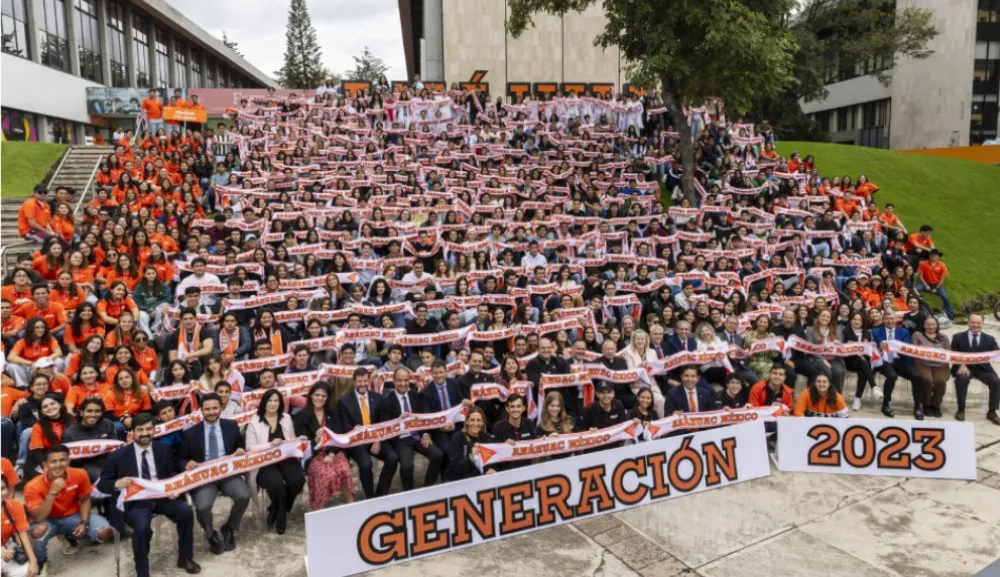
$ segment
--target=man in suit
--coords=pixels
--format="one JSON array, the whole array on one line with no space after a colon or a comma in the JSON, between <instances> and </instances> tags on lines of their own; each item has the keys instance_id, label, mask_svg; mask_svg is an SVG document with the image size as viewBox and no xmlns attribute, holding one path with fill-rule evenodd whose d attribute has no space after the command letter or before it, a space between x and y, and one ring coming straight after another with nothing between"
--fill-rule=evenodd
<instances>
[{"instance_id":1,"label":"man in suit","mask_svg":"<svg viewBox=\"0 0 1000 577\"><path fill-rule=\"evenodd\" d=\"M549 338L540 338L539 343L539 348L537 356L529 361L525 367L525 373L527 377L534 385L534 393L539 392L541 375L565 375L570 374L570 367L565 359L556 355L554 343ZM562 393L566 410L572 414L579 414L579 389L575 387L557 389Z\"/></svg>"},{"instance_id":2,"label":"man in suit","mask_svg":"<svg viewBox=\"0 0 1000 577\"><path fill-rule=\"evenodd\" d=\"M435 445L431 436L428 432L405 434L390 441L398 457L401 479L404 490L411 490L414 486L413 476L414 468L414 453L418 453L427 458L428 462L423 486L430 486L437 481L444 458L442 451ZM405 414L425 413L423 400L417 392L410 389L410 371L404 367L399 367L393 374L394 389L386 392L382 408L384 421L395 419Z\"/></svg>"},{"instance_id":3,"label":"man in suit","mask_svg":"<svg viewBox=\"0 0 1000 577\"><path fill-rule=\"evenodd\" d=\"M434 413L444 411L458 404L471 404L467 399L463 399L458 382L447 377L447 369L444 361L434 360L431 369L431 381L420 392L424 410L429 413ZM444 457L442 469L446 466L451 437L456 425L451 424L430 433L435 444L442 453Z\"/></svg>"},{"instance_id":4,"label":"man in suit","mask_svg":"<svg viewBox=\"0 0 1000 577\"><path fill-rule=\"evenodd\" d=\"M617 350L617 346L614 341L607 339L602 344L602 355L599 361L605 368L615 371L623 371L628 369L626 361L623 358L616 356ZM636 397L631 390L631 383L610 383L614 391L616 400L620 401L627 411L632 409L636 404Z\"/></svg>"},{"instance_id":5,"label":"man in suit","mask_svg":"<svg viewBox=\"0 0 1000 577\"><path fill-rule=\"evenodd\" d=\"M169 447L153 440L154 425L152 416L147 413L141 413L133 418L133 442L116 450L105 459L97 486L100 491L106 494L113 495L131 485L133 477L155 481L169 478L179 473ZM176 525L178 540L178 557L177 566L190 574L200 573L201 568L193 559L193 531L194 515L184 499L171 494L170 498L130 501L125 502L124 520L133 530L132 545L137 577L149 577L150 573L148 556L152 534L151 523L154 515L164 515ZM119 532L123 532L123 527L119 527Z\"/></svg>"},{"instance_id":6,"label":"man in suit","mask_svg":"<svg viewBox=\"0 0 1000 577\"><path fill-rule=\"evenodd\" d=\"M347 448L348 454L358 465L360 478L366 498L387 495L398 463L398 457L390 442L375 441L374 443ZM355 428L378 423L384 412L381 407L383 398L370 389L370 379L368 369L359 366L352 374L353 390L342 396L337 403L338 415L343 433L348 433ZM372 456L384 461L377 488L373 487Z\"/></svg>"},{"instance_id":7,"label":"man in suit","mask_svg":"<svg viewBox=\"0 0 1000 577\"><path fill-rule=\"evenodd\" d=\"M681 386L670 389L666 395L664 412L666 416L679 412L704 412L713 410L714 406L713 394L703 387L699 386L700 376L697 368L693 366L687 366L681 369Z\"/></svg>"},{"instance_id":8,"label":"man in suit","mask_svg":"<svg viewBox=\"0 0 1000 577\"><path fill-rule=\"evenodd\" d=\"M989 394L987 420L996 425L1000 425L1000 419L997 412L1000 407L1000 380L995 369L988 363L974 365L956 364L952 366L952 373L955 379L956 393L958 408L955 418L959 421L965 420L965 407L968 389L971 379L976 378L989 388ZM984 317L979 314L971 314L968 319L969 330L955 334L952 338L951 347L953 351L971 353L989 352L998 350L998 344L995 338L982 332Z\"/></svg>"},{"instance_id":9,"label":"man in suit","mask_svg":"<svg viewBox=\"0 0 1000 577\"><path fill-rule=\"evenodd\" d=\"M738 319L734 316L729 316L724 320L723 330L718 333L719 338L729 344L741 348L745 347L744 337L738 334ZM757 381L756 373L747 367L745 359L730 359L735 373L745 384L751 385Z\"/></svg>"},{"instance_id":10,"label":"man in suit","mask_svg":"<svg viewBox=\"0 0 1000 577\"><path fill-rule=\"evenodd\" d=\"M916 371L912 358L885 351L883 364L872 370L882 374L885 378L883 386L883 414L894 414L891 408L892 395L896 381L900 376L911 382L914 405L914 417L919 420L923 420L923 405L925 382ZM882 312L874 308L869 311L869 320L872 326L871 337L881 350L881 342L894 340L909 343L911 339L910 334L906 329L896 326L897 320L897 315L890 315L884 319Z\"/></svg>"},{"instance_id":11,"label":"man in suit","mask_svg":"<svg viewBox=\"0 0 1000 577\"><path fill-rule=\"evenodd\" d=\"M495 383L495 378L483 371L485 360L483 353L478 350L470 352L469 361L469 370L458 379L462 398L471 398L471 390L474 385L485 383ZM489 423L495 423L500 419L502 403L496 399L479 401L476 403L484 412Z\"/></svg>"},{"instance_id":12,"label":"man in suit","mask_svg":"<svg viewBox=\"0 0 1000 577\"><path fill-rule=\"evenodd\" d=\"M242 518L250 501L250 494L246 479L241 475L236 475L193 489L192 495L198 520L203 529L211 551L217 555L235 549L236 542L235 536L238 532ZM202 395L201 408L203 420L183 433L178 456L178 466L188 471L205 462L232 455L245 454L245 441L235 420L221 419L222 400L216 393ZM214 528L212 509L219 492L228 497L233 501L228 519L219 531Z\"/></svg>"}]
</instances>

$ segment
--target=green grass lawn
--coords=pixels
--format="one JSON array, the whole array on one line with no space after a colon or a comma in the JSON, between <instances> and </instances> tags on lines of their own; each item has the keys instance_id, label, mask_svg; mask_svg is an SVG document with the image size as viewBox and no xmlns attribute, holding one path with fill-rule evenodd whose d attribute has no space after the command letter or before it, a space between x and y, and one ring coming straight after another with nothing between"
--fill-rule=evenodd
<instances>
[{"instance_id":1,"label":"green grass lawn","mask_svg":"<svg viewBox=\"0 0 1000 577\"><path fill-rule=\"evenodd\" d=\"M864 174L881 189L874 195L881 208L891 201L908 231L915 232L921 225L928 224L936 228L932 236L936 245L944 254L943 261L949 266L950 276L945 285L956 308L966 300L1000 289L1000 242L996 239L1000 227L1000 168L975 162L901 153L858 146L803 142L778 142L777 149L785 157L798 150L802 156L813 155L821 175L831 177L849 175L855 182L860 174ZM936 306L939 301L934 295L927 297Z\"/></svg>"},{"instance_id":2,"label":"green grass lawn","mask_svg":"<svg viewBox=\"0 0 1000 577\"><path fill-rule=\"evenodd\" d=\"M68 145L49 143L25 142L14 142L4 141L0 146L0 153L2 164L0 172L0 197L5 198L16 198L27 197L31 195L33 187L41 182L66 149Z\"/></svg>"}]
</instances>

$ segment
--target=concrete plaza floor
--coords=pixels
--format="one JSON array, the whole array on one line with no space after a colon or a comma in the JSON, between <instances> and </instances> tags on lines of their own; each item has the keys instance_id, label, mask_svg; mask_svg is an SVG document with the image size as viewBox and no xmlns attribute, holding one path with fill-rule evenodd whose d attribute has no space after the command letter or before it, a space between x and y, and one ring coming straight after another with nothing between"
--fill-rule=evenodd
<instances>
[{"instance_id":1,"label":"concrete plaza floor","mask_svg":"<svg viewBox=\"0 0 1000 577\"><path fill-rule=\"evenodd\" d=\"M449 577L509 575L619 577L812 577L962 577L973 575L1000 558L1000 427L986 422L986 388L975 382L970 389L966 418L976 426L978 477L975 482L777 472L761 479L485 544L368 573L369 577ZM299 499L284 537L264 531L263 508L252 505L245 516L237 550L216 557L209 552L200 529L196 527L196 558L206 576L305 577L304 498ZM55 544L51 546L49 576L87 577L116 575L112 546L82 546L75 557L63 557ZM155 521L151 561L154 576L178 577L187 574L176 568L175 532L166 519ZM905 419L912 408L907 384L901 384L894 395L897 419ZM121 547L121 575L135 575L128 542ZM876 400L868 397L862 410L852 416L880 418ZM953 420L955 402L951 383L944 404L945 420ZM216 517L220 524L228 510L228 501L220 497ZM990 322L987 330L1000 335L1000 325ZM338 575L333 567L312 576ZM330 535L330 539L354 539L355 535ZM846 392L853 393L853 383L849 381ZM397 474L394 490L400 490Z\"/></svg>"}]
</instances>

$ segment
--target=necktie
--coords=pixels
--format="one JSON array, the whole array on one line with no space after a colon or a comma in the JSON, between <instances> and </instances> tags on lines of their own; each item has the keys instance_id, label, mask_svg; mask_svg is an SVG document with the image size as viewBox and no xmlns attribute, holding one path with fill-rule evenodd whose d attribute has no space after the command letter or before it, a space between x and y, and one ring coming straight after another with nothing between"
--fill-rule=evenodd
<instances>
[{"instance_id":1,"label":"necktie","mask_svg":"<svg viewBox=\"0 0 1000 577\"><path fill-rule=\"evenodd\" d=\"M656 345L656 349L658 358L662 358L663 356L663 354L662 349L660 345Z\"/></svg>"},{"instance_id":2,"label":"necktie","mask_svg":"<svg viewBox=\"0 0 1000 577\"><path fill-rule=\"evenodd\" d=\"M218 440L216 434L216 425L209 425L208 455L208 460L213 460L219 457L219 451Z\"/></svg>"},{"instance_id":3,"label":"necktie","mask_svg":"<svg viewBox=\"0 0 1000 577\"><path fill-rule=\"evenodd\" d=\"M438 386L438 390L441 402L442 410L450 409L450 406L446 392L446 387Z\"/></svg>"},{"instance_id":4,"label":"necktie","mask_svg":"<svg viewBox=\"0 0 1000 577\"><path fill-rule=\"evenodd\" d=\"M403 411L406 413L411 413L410 405L408 399L408 395L403 395L401 396ZM415 433L411 433L411 437L416 440L419 440L421 437L419 433L413 432Z\"/></svg>"},{"instance_id":5,"label":"necktie","mask_svg":"<svg viewBox=\"0 0 1000 577\"><path fill-rule=\"evenodd\" d=\"M979 334L974 334L973 337L972 348L975 349L979 347Z\"/></svg>"},{"instance_id":6,"label":"necktie","mask_svg":"<svg viewBox=\"0 0 1000 577\"><path fill-rule=\"evenodd\" d=\"M359 397L359 403L361 412L362 420L362 425L370 425L370 417L367 399L367 395L362 395L364 396Z\"/></svg>"},{"instance_id":7,"label":"necktie","mask_svg":"<svg viewBox=\"0 0 1000 577\"><path fill-rule=\"evenodd\" d=\"M687 341L688 340L684 339L682 341L682 346L684 351L687 351Z\"/></svg>"},{"instance_id":8,"label":"necktie","mask_svg":"<svg viewBox=\"0 0 1000 577\"><path fill-rule=\"evenodd\" d=\"M732 334L728 334L728 343L730 344L734 344L734 337Z\"/></svg>"},{"instance_id":9,"label":"necktie","mask_svg":"<svg viewBox=\"0 0 1000 577\"><path fill-rule=\"evenodd\" d=\"M696 396L694 390L688 390L688 396L689 408L690 412L698 412L697 401Z\"/></svg>"},{"instance_id":10,"label":"necktie","mask_svg":"<svg viewBox=\"0 0 1000 577\"><path fill-rule=\"evenodd\" d=\"M141 478L147 480L152 480L151 469L149 463L147 459L149 451L148 449L142 451L141 458Z\"/></svg>"}]
</instances>

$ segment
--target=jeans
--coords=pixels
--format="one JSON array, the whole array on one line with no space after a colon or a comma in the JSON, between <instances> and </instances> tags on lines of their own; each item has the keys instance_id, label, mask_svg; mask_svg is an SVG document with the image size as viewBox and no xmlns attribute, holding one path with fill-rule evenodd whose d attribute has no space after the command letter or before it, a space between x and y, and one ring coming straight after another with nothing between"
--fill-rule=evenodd
<instances>
[{"instance_id":1,"label":"jeans","mask_svg":"<svg viewBox=\"0 0 1000 577\"><path fill-rule=\"evenodd\" d=\"M950 300L944 287L939 285L936 289L931 289L919 281L916 285L916 289L920 292L930 292L935 294L941 298L946 315L950 320L954 320L954 312Z\"/></svg>"},{"instance_id":2,"label":"jeans","mask_svg":"<svg viewBox=\"0 0 1000 577\"><path fill-rule=\"evenodd\" d=\"M16 433L16 427L13 421L5 416L0 419L0 457L7 458L9 459L12 454L13 446L13 440Z\"/></svg>"},{"instance_id":3,"label":"jeans","mask_svg":"<svg viewBox=\"0 0 1000 577\"><path fill-rule=\"evenodd\" d=\"M18 446L18 453L16 461L16 464L23 465L26 461L28 453L31 436L32 428L24 429L19 422L17 426Z\"/></svg>"},{"instance_id":4,"label":"jeans","mask_svg":"<svg viewBox=\"0 0 1000 577\"><path fill-rule=\"evenodd\" d=\"M60 535L71 535L81 522L80 514L78 513L69 516L58 518L49 518L42 522L49 526L47 531L40 541L40 552L42 555L42 560L47 558L47 550L48 544L51 539ZM87 537L91 542L95 543L99 542L98 533L105 529L110 527L107 521L98 513L91 511L87 533Z\"/></svg>"}]
</instances>

